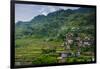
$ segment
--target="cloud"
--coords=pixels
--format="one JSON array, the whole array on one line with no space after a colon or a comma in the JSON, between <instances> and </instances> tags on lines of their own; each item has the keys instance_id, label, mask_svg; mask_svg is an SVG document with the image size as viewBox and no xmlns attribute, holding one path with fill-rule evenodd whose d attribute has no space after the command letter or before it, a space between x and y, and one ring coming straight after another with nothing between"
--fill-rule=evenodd
<instances>
[{"instance_id":1,"label":"cloud","mask_svg":"<svg viewBox=\"0 0 100 69\"><path fill-rule=\"evenodd\" d=\"M40 14L42 14L46 16L48 13L46 12L44 7L39 10Z\"/></svg>"},{"instance_id":2,"label":"cloud","mask_svg":"<svg viewBox=\"0 0 100 69\"><path fill-rule=\"evenodd\" d=\"M43 7L39 10L40 14L46 15L51 12L53 12L57 10L58 9L52 6L41 6Z\"/></svg>"},{"instance_id":3,"label":"cloud","mask_svg":"<svg viewBox=\"0 0 100 69\"><path fill-rule=\"evenodd\" d=\"M70 9L75 10L73 9L78 9L80 7L58 7L65 10Z\"/></svg>"},{"instance_id":4,"label":"cloud","mask_svg":"<svg viewBox=\"0 0 100 69\"><path fill-rule=\"evenodd\" d=\"M58 6L47 6L43 5L40 7L43 7L39 10L40 12L40 14L42 14L46 16L47 14L58 10L63 9L65 10L70 9L75 10L73 9L78 9L80 7L70 7Z\"/></svg>"}]
</instances>

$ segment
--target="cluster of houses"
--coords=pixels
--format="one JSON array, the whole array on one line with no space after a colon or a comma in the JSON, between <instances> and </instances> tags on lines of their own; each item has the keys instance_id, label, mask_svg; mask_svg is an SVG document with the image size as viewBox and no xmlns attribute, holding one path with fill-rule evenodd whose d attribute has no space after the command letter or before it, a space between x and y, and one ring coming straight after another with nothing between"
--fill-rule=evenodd
<instances>
[{"instance_id":1,"label":"cluster of houses","mask_svg":"<svg viewBox=\"0 0 100 69\"><path fill-rule=\"evenodd\" d=\"M66 37L65 37L63 45L60 46L63 46L65 50L64 51L59 53L60 57L58 57L59 63L63 63L66 62L65 58L69 57L73 57L71 56L75 57L79 57L81 54L81 47L92 46L94 44L94 40L89 38L90 37L84 37L86 38L82 39L79 37L73 37L75 36L71 33L66 34ZM74 53L71 51L71 47L73 43L76 43L77 45L77 51L78 52Z\"/></svg>"}]
</instances>

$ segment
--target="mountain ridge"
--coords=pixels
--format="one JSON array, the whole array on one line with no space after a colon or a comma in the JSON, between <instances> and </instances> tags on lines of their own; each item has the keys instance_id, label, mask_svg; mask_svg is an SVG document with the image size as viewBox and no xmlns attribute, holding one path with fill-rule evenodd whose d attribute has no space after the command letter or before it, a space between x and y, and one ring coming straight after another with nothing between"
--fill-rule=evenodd
<instances>
[{"instance_id":1,"label":"mountain ridge","mask_svg":"<svg viewBox=\"0 0 100 69\"><path fill-rule=\"evenodd\" d=\"M16 35L15 36L16 36L16 38L19 38L19 35L20 37L23 37L23 36L30 36L31 35L47 36L47 37L57 37L57 38L65 35L65 33L68 33L68 31L72 31L73 32L72 28L75 27L75 28L80 28L81 30L80 30L81 32L80 33L82 33L83 30L81 29L81 27L85 26L84 29L85 29L85 27L88 27L89 25L92 25L93 26L95 22L95 11L94 8L79 8L79 9L71 10L71 9L67 9L67 10L59 10L59 11L57 11L50 13L46 16L45 15L39 15L33 18L32 20L26 22L20 21L15 24L15 26L16 28L15 31L16 33L15 33ZM91 33L90 30L93 29L91 28L89 31L90 33L87 32L87 30L84 30L84 32L87 32L87 34L91 35ZM75 33L75 31L79 31L77 29L75 29L74 33ZM59 33L59 36L58 36ZM92 32L92 33L94 33ZM94 27L93 27L94 28Z\"/></svg>"}]
</instances>

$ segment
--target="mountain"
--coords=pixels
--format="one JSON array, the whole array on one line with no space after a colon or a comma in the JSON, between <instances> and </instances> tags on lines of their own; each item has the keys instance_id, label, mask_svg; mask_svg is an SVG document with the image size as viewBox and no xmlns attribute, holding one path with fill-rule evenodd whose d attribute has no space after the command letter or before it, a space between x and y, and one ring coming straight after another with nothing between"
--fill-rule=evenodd
<instances>
[{"instance_id":1,"label":"mountain","mask_svg":"<svg viewBox=\"0 0 100 69\"><path fill-rule=\"evenodd\" d=\"M87 36L92 37L94 36L95 29L94 27L96 18L95 20L95 9L93 8L78 8L80 9L73 10L69 9L65 10L62 9L48 14L47 16L43 15L39 15L35 17L31 20L27 22L24 22L20 21L16 23L15 24L15 35L16 39L18 39L23 37L32 36L36 36L49 37L58 38L56 39L64 37L66 33L71 32L75 34L80 33L80 34L84 34L85 36L89 35Z\"/></svg>"}]
</instances>

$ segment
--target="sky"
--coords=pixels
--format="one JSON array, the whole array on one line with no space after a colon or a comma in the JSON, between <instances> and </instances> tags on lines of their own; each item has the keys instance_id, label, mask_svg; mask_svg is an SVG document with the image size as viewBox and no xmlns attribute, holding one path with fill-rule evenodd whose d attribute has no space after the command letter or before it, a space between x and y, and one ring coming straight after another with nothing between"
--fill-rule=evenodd
<instances>
[{"instance_id":1,"label":"sky","mask_svg":"<svg viewBox=\"0 0 100 69\"><path fill-rule=\"evenodd\" d=\"M70 9L75 10L73 9L77 9L80 7L69 7L65 6L67 7L63 6L52 6L44 5L40 5L26 4L15 4L15 23L19 21L30 21L32 19L36 16L41 15L45 15L45 16L49 13L56 11L60 9L64 9L65 10Z\"/></svg>"}]
</instances>

